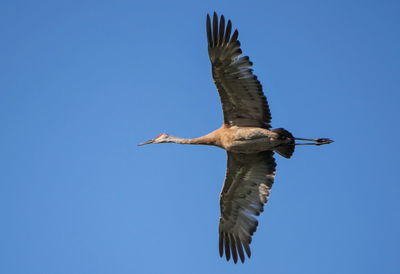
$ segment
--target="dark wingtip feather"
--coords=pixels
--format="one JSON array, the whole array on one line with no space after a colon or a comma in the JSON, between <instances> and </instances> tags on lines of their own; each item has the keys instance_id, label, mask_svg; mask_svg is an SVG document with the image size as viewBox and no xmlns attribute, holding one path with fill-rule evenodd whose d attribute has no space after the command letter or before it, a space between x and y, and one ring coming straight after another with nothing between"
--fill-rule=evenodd
<instances>
[{"instance_id":1,"label":"dark wingtip feather","mask_svg":"<svg viewBox=\"0 0 400 274\"><path fill-rule=\"evenodd\" d=\"M249 243L245 241L243 242L242 243L248 257L249 259L251 256L251 250L249 246Z\"/></svg>"},{"instance_id":2,"label":"dark wingtip feather","mask_svg":"<svg viewBox=\"0 0 400 274\"><path fill-rule=\"evenodd\" d=\"M244 263L245 259L244 253L243 250L241 241L238 236L235 236L235 237L237 248L241 262Z\"/></svg>"},{"instance_id":3,"label":"dark wingtip feather","mask_svg":"<svg viewBox=\"0 0 400 274\"><path fill-rule=\"evenodd\" d=\"M222 259L223 255L223 246L224 244L223 239L223 235L221 232L219 235L219 254Z\"/></svg>"},{"instance_id":4,"label":"dark wingtip feather","mask_svg":"<svg viewBox=\"0 0 400 274\"><path fill-rule=\"evenodd\" d=\"M219 29L219 34L218 45L222 45L224 37L225 23L225 19L223 15L221 15Z\"/></svg>"},{"instance_id":5,"label":"dark wingtip feather","mask_svg":"<svg viewBox=\"0 0 400 274\"><path fill-rule=\"evenodd\" d=\"M208 41L208 45L211 46L212 44L211 28L211 21L210 16L211 15L207 14L206 25L207 37Z\"/></svg>"},{"instance_id":6,"label":"dark wingtip feather","mask_svg":"<svg viewBox=\"0 0 400 274\"><path fill-rule=\"evenodd\" d=\"M235 30L231 38L230 43L235 42L237 40L238 36L238 30Z\"/></svg>"},{"instance_id":7,"label":"dark wingtip feather","mask_svg":"<svg viewBox=\"0 0 400 274\"><path fill-rule=\"evenodd\" d=\"M225 250L225 254L227 262L228 261L230 260L230 254L229 239L228 239L226 234L224 234Z\"/></svg>"},{"instance_id":8,"label":"dark wingtip feather","mask_svg":"<svg viewBox=\"0 0 400 274\"><path fill-rule=\"evenodd\" d=\"M236 242L234 236L231 234L229 234L229 237L231 249L232 257L235 264L237 263L238 257L237 258Z\"/></svg>"},{"instance_id":9,"label":"dark wingtip feather","mask_svg":"<svg viewBox=\"0 0 400 274\"><path fill-rule=\"evenodd\" d=\"M214 12L213 19L213 31L212 29L213 35L213 46L216 46L218 42L218 17L216 13L217 12Z\"/></svg>"},{"instance_id":10,"label":"dark wingtip feather","mask_svg":"<svg viewBox=\"0 0 400 274\"><path fill-rule=\"evenodd\" d=\"M232 24L230 20L228 20L227 26L225 32L224 44L227 44L229 41L231 33L232 28Z\"/></svg>"}]
</instances>

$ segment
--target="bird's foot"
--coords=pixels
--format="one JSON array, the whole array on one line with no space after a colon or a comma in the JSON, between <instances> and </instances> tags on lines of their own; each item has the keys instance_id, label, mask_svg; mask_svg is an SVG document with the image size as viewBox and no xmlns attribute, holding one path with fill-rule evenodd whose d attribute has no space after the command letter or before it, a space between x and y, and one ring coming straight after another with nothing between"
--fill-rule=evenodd
<instances>
[{"instance_id":1,"label":"bird's foot","mask_svg":"<svg viewBox=\"0 0 400 274\"><path fill-rule=\"evenodd\" d=\"M319 138L315 140L315 145L320 145L329 144L333 142L334 142L334 141L328 138Z\"/></svg>"}]
</instances>

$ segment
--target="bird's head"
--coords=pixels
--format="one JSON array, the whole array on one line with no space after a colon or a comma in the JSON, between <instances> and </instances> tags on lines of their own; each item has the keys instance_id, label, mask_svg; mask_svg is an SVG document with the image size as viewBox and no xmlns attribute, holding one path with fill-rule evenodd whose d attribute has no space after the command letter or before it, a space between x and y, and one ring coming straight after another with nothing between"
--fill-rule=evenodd
<instances>
[{"instance_id":1,"label":"bird's head","mask_svg":"<svg viewBox=\"0 0 400 274\"><path fill-rule=\"evenodd\" d=\"M147 145L145 144L160 143L168 143L169 141L169 137L171 136L165 133L162 133L160 134L155 138L145 142L138 144L138 146Z\"/></svg>"}]
</instances>

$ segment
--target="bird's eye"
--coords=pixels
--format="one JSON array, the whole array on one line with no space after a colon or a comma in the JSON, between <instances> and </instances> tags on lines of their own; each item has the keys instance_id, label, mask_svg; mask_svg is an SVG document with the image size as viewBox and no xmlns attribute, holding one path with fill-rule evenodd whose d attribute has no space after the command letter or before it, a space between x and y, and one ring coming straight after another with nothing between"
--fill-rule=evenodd
<instances>
[{"instance_id":1,"label":"bird's eye","mask_svg":"<svg viewBox=\"0 0 400 274\"><path fill-rule=\"evenodd\" d=\"M165 135L165 133L163 133L159 134L156 138L156 139L162 136L163 135Z\"/></svg>"}]
</instances>

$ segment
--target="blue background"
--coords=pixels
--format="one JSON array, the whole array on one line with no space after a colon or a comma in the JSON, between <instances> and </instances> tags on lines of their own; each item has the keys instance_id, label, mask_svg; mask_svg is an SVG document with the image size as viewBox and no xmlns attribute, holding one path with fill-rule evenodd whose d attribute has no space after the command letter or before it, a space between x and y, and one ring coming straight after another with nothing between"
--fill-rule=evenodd
<instances>
[{"instance_id":1,"label":"blue background","mask_svg":"<svg viewBox=\"0 0 400 274\"><path fill-rule=\"evenodd\" d=\"M0 271L7 274L54 273L395 273L400 273L399 163L400 5L398 1L229 1L1 1L0 6ZM336 141L332 145L317 147L299 147L290 161L277 156L277 175L269 203L259 220L260 224L252 244L253 257L243 265L230 263L218 257L219 194L225 176L226 152L213 147L163 145L135 146L163 132L182 137L198 137L218 128L223 120L218 94L212 81L207 51L205 25L206 14L215 11L232 20L234 28L238 28L244 54L249 55L271 106L274 127L285 127L298 137L329 137Z\"/></svg>"}]
</instances>

